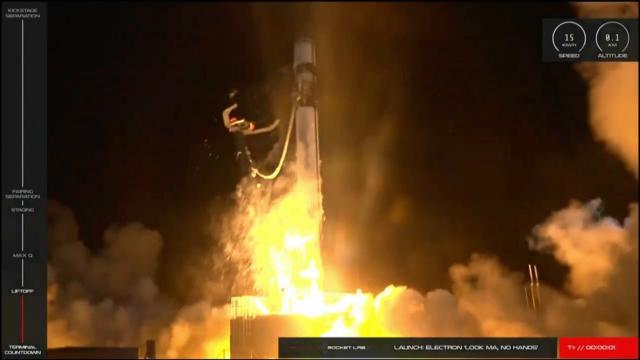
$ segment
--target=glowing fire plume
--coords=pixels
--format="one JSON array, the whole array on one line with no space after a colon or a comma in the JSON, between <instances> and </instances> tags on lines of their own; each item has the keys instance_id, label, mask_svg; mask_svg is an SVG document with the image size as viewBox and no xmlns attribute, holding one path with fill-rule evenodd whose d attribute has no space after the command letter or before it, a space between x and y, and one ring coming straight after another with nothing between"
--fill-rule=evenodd
<instances>
[{"instance_id":1,"label":"glowing fire plume","mask_svg":"<svg viewBox=\"0 0 640 360\"><path fill-rule=\"evenodd\" d=\"M327 293L323 291L323 272L319 238L322 214L312 206L315 194L313 187L299 181L291 190L274 204L262 215L254 215L247 237L247 242L251 256L251 269L255 289L262 297L247 296L234 298L235 303L246 310L238 316L279 315L291 315L300 316L309 320L304 324L306 336L395 336L391 332L384 329L376 320L381 298L395 296L400 288L389 287L375 298L372 294L363 293L359 290L355 293Z\"/></svg>"}]
</instances>

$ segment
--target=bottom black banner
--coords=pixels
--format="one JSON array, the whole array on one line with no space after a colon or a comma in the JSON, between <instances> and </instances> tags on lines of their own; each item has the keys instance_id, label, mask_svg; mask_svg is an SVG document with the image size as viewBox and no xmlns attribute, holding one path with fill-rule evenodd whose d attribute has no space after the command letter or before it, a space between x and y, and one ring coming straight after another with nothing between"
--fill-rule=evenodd
<instances>
[{"instance_id":1,"label":"bottom black banner","mask_svg":"<svg viewBox=\"0 0 640 360\"><path fill-rule=\"evenodd\" d=\"M550 358L557 358L557 338L551 338L388 338L279 338L279 358L388 358L392 359L405 358Z\"/></svg>"}]
</instances>

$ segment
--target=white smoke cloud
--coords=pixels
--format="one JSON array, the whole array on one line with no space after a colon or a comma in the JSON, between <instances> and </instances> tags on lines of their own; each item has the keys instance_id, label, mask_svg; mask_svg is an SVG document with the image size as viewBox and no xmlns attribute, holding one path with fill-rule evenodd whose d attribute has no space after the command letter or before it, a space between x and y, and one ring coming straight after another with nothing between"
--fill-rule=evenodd
<instances>
[{"instance_id":1,"label":"white smoke cloud","mask_svg":"<svg viewBox=\"0 0 640 360\"><path fill-rule=\"evenodd\" d=\"M204 354L215 354L228 347L223 341L228 337L224 325L228 322L227 307L215 308L207 300L180 308L158 289L155 278L162 241L160 234L138 223L131 223L121 226L111 226L104 232L104 247L98 254L92 254L79 239L78 225L71 210L55 200L49 200L49 240L51 256L48 269L48 344L50 348L69 346L140 346L148 339L159 339L158 350L159 355L179 358L200 357Z\"/></svg>"},{"instance_id":2,"label":"white smoke cloud","mask_svg":"<svg viewBox=\"0 0 640 360\"><path fill-rule=\"evenodd\" d=\"M450 269L452 291L434 290L423 296L411 289L401 288L399 294L381 303L381 321L387 321L384 326L403 336L637 336L638 252L638 211L634 205L623 225L614 219L600 216L598 200L584 204L574 203L552 215L535 229L530 244L533 249L551 252L557 260L569 267L569 280L565 289L557 290L540 283L541 303L536 312L527 305L524 289L527 284L522 274L508 271L493 256L474 254L467 264L455 264Z\"/></svg>"},{"instance_id":3,"label":"white smoke cloud","mask_svg":"<svg viewBox=\"0 0 640 360\"><path fill-rule=\"evenodd\" d=\"M604 63L580 67L582 75L590 82L589 98L590 102L590 122L595 138L604 142L610 151L621 157L628 169L638 176L638 62L628 62L626 63Z\"/></svg>"},{"instance_id":4,"label":"white smoke cloud","mask_svg":"<svg viewBox=\"0 0 640 360\"><path fill-rule=\"evenodd\" d=\"M623 223L601 215L598 200L583 204L574 201L566 208L554 213L534 230L529 243L533 250L550 252L557 260L570 268L565 289L556 290L541 283L541 302L536 312L528 307L523 288L527 285L523 274L507 271L494 256L474 254L468 263L452 265L450 269L451 291L437 289L422 295L418 291L404 287L389 288L376 296L375 323L396 336L637 336L637 266L638 221L636 206L631 207L630 214ZM180 307L174 306L158 290L153 277L161 241L159 234L138 224L110 228L105 234L105 250L94 256L77 239L77 225L70 210L52 201L50 216L52 243L52 261L50 265L49 304L49 334L52 347L74 345L139 345L149 338L157 338L159 355L170 358L220 357L229 355L229 305L216 307L206 300ZM153 256L137 264L121 261L116 255L135 261L140 257ZM150 247L149 253L138 251L143 244ZM76 272L82 265L89 269L83 274ZM102 281L105 287L95 286L91 281ZM110 275L92 268L112 270Z\"/></svg>"},{"instance_id":5,"label":"white smoke cloud","mask_svg":"<svg viewBox=\"0 0 640 360\"><path fill-rule=\"evenodd\" d=\"M596 18L614 18L612 17L629 18L638 17L638 2L573 2L572 5L577 9L579 17Z\"/></svg>"},{"instance_id":6,"label":"white smoke cloud","mask_svg":"<svg viewBox=\"0 0 640 360\"><path fill-rule=\"evenodd\" d=\"M606 217L600 218L600 200L595 200L583 206L574 205L553 215L548 221L536 230L540 240L531 244L534 248L550 251L558 261L569 266L570 270L566 288L571 294L584 298L587 306L591 307L595 315L612 323L616 323L637 333L638 275L638 216L636 204L631 206L630 213L622 225L614 219Z\"/></svg>"},{"instance_id":7,"label":"white smoke cloud","mask_svg":"<svg viewBox=\"0 0 640 360\"><path fill-rule=\"evenodd\" d=\"M162 245L160 234L135 223L119 227L113 226L105 231L105 247L99 256L92 255L78 237L78 227L71 211L56 201L50 201L49 212L51 258L49 266L49 320L58 330L50 333L50 343L52 347L59 346L72 339L83 339L90 343L118 344L147 336L157 322L161 321L169 308L169 304L158 297L158 289L153 279L157 264L157 258Z\"/></svg>"},{"instance_id":8,"label":"white smoke cloud","mask_svg":"<svg viewBox=\"0 0 640 360\"><path fill-rule=\"evenodd\" d=\"M630 239L627 229L621 227L615 219L607 218L598 219L600 211L600 200L594 200L582 207L575 205L553 214L551 219L536 229L537 240L531 240L530 245L533 249L550 251L559 262L570 266L570 270L567 287L575 296L589 296L605 287L611 282L611 278L622 257L627 256L632 250L635 245Z\"/></svg>"}]
</instances>

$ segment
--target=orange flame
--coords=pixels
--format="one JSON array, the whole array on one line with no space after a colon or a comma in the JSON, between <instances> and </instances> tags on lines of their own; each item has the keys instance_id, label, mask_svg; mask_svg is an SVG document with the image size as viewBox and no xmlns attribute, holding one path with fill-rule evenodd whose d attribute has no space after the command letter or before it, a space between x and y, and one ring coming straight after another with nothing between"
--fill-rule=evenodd
<instances>
[{"instance_id":1,"label":"orange flame","mask_svg":"<svg viewBox=\"0 0 640 360\"><path fill-rule=\"evenodd\" d=\"M289 192L276 202L262 215L250 209L248 216L252 217L246 241L250 252L251 269L255 290L262 296L241 296L232 299L233 317L250 317L268 315L292 315L304 319L305 336L357 337L362 336L399 336L386 328L381 321L381 303L398 295L405 287L389 286L377 296L358 290L354 293L333 293L324 291L323 282L323 271L319 236L322 214L312 206L317 195L314 189L303 181L298 181Z\"/></svg>"}]
</instances>

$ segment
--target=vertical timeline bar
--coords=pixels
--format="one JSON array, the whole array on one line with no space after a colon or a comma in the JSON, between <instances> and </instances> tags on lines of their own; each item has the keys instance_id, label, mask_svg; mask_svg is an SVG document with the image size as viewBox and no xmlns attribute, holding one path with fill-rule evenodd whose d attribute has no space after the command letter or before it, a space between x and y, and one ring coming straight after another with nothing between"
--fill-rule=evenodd
<instances>
[{"instance_id":1,"label":"vertical timeline bar","mask_svg":"<svg viewBox=\"0 0 640 360\"><path fill-rule=\"evenodd\" d=\"M24 20L21 20L21 82L21 186L24 187Z\"/></svg>"},{"instance_id":2,"label":"vertical timeline bar","mask_svg":"<svg viewBox=\"0 0 640 360\"><path fill-rule=\"evenodd\" d=\"M46 358L47 338L47 224L46 211L47 177L47 39L46 2L2 2L2 226L2 359L35 359Z\"/></svg>"}]
</instances>

